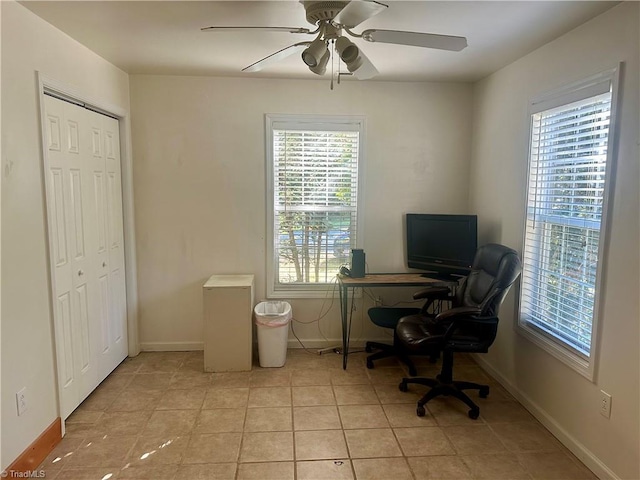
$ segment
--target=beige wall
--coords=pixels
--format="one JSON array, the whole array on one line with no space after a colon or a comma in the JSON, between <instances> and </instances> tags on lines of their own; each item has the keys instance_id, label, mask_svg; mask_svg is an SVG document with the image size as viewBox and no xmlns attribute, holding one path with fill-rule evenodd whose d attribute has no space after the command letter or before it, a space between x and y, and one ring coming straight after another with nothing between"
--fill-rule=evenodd
<instances>
[{"instance_id":1,"label":"beige wall","mask_svg":"<svg viewBox=\"0 0 640 480\"><path fill-rule=\"evenodd\" d=\"M471 205L479 215L481 241L499 241L521 250L523 222L528 130L527 107L530 98L548 90L616 66L618 61L626 62L621 77L621 107L619 111L619 147L607 263L604 269L604 300L601 318L600 351L597 361L595 382L589 381L516 333L514 326L515 293L510 295L504 307L498 339L485 359L491 369L505 380L522 400L593 469L604 478L615 477L630 479L640 478L639 311L638 307L639 277L639 160L638 145L639 123L639 3L626 2L490 76L474 86L473 151L471 191ZM611 419L599 415L600 389L613 395Z\"/></svg>"},{"instance_id":2,"label":"beige wall","mask_svg":"<svg viewBox=\"0 0 640 480\"><path fill-rule=\"evenodd\" d=\"M41 72L92 98L102 99L109 104L129 110L129 88L127 75L14 2L2 1L2 63L1 67L2 82L2 233L1 372L1 447L0 470L9 464L58 417L52 320L50 305L45 211L44 207L42 165L36 71ZM23 416L17 417L15 393L27 386L29 408Z\"/></svg>"},{"instance_id":3,"label":"beige wall","mask_svg":"<svg viewBox=\"0 0 640 480\"><path fill-rule=\"evenodd\" d=\"M471 88L469 84L345 82L330 91L328 80L309 81L133 75L131 79L131 94L140 321L140 340L143 349L188 348L202 345L202 285L211 274L248 273L256 274L256 302L265 298L266 240L265 122L264 113L364 114L367 124L364 164L364 245L370 272L404 270L402 214L409 212L441 212L466 213L471 123ZM321 326L295 324L296 332L306 345L316 345L325 335L334 343L341 338L337 299ZM319 300L292 300L294 317L306 322L317 318L323 302ZM354 328L354 339L379 335L359 310Z\"/></svg>"}]
</instances>

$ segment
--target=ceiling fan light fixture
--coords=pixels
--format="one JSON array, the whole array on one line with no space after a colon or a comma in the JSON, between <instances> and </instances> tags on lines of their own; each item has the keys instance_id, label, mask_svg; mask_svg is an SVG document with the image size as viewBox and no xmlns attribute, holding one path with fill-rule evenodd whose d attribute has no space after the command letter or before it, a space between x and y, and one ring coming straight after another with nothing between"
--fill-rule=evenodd
<instances>
[{"instance_id":1,"label":"ceiling fan light fixture","mask_svg":"<svg viewBox=\"0 0 640 480\"><path fill-rule=\"evenodd\" d=\"M324 75L328 62L330 58L330 53L328 49L315 67L309 67L309 70L314 73L318 75Z\"/></svg>"},{"instance_id":2,"label":"ceiling fan light fixture","mask_svg":"<svg viewBox=\"0 0 640 480\"><path fill-rule=\"evenodd\" d=\"M358 59L360 52L358 47L352 42L348 38L341 36L336 40L335 47L342 61L348 65L354 62Z\"/></svg>"},{"instance_id":3,"label":"ceiling fan light fixture","mask_svg":"<svg viewBox=\"0 0 640 480\"><path fill-rule=\"evenodd\" d=\"M302 52L302 59L307 66L311 68L317 67L320 63L323 58L328 52L327 44L321 37L317 37L309 46L309 47Z\"/></svg>"}]
</instances>

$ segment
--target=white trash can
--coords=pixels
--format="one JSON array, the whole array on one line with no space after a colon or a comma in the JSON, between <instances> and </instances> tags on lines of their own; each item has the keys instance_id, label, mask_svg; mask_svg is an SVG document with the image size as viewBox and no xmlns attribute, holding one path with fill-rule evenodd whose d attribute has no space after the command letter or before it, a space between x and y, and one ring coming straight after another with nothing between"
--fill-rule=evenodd
<instances>
[{"instance_id":1,"label":"white trash can","mask_svg":"<svg viewBox=\"0 0 640 480\"><path fill-rule=\"evenodd\" d=\"M265 301L256 305L254 309L255 322L257 327L259 360L260 367L280 367L284 366L286 359L288 336L288 329L289 323L292 317L291 306L288 302L280 301Z\"/></svg>"}]
</instances>

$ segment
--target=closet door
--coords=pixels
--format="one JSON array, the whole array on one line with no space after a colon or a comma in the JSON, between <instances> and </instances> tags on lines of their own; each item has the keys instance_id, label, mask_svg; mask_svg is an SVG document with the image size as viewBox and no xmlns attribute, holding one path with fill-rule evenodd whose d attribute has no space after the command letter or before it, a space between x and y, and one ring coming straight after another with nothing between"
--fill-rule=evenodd
<instances>
[{"instance_id":1,"label":"closet door","mask_svg":"<svg viewBox=\"0 0 640 480\"><path fill-rule=\"evenodd\" d=\"M122 201L122 183L119 132L119 122L111 117L102 116L105 135L104 139L107 187L106 191L108 211L108 256L107 267L112 292L111 301L112 306L110 323L112 327L110 340L111 346L111 354L106 361L107 367L102 369L105 377L128 355L127 328L126 292L125 267L124 236L123 206Z\"/></svg>"},{"instance_id":2,"label":"closet door","mask_svg":"<svg viewBox=\"0 0 640 480\"><path fill-rule=\"evenodd\" d=\"M47 151L46 170L47 209L48 213L56 348L62 417L66 418L126 356L126 298L124 294L124 262L115 261L117 273L113 275L109 267L110 259L109 236L119 236L120 240L114 240L122 251L122 212L119 169L113 172L111 183L118 185L110 187L106 151L119 152L117 121L66 102L45 95L45 125L44 140ZM118 199L108 192L108 188L118 192ZM119 155L113 153L111 161L119 160ZM121 218L109 221L111 214ZM118 227L112 235L112 224Z\"/></svg>"},{"instance_id":3,"label":"closet door","mask_svg":"<svg viewBox=\"0 0 640 480\"><path fill-rule=\"evenodd\" d=\"M94 196L92 218L94 223L93 227L96 241L92 246L92 254L96 275L99 309L97 313L97 323L99 327L96 332L100 380L104 379L127 355L126 329L126 291L124 268L123 224L122 207L119 132L118 120L91 111L87 111L87 122L91 148L91 185Z\"/></svg>"}]
</instances>

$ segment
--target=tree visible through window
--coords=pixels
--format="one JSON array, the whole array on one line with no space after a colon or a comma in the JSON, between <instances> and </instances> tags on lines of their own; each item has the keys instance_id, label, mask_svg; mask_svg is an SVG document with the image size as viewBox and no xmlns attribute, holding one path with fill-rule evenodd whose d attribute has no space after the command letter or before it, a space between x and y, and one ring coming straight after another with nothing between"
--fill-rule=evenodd
<instances>
[{"instance_id":1,"label":"tree visible through window","mask_svg":"<svg viewBox=\"0 0 640 480\"><path fill-rule=\"evenodd\" d=\"M270 179L272 183L269 194L272 200L270 207L273 247L272 270L273 294L278 290L293 291L313 290L332 281L340 265L348 262L351 248L356 245L358 214L358 170L361 148L362 121L358 119L341 119L273 117L269 116L268 121Z\"/></svg>"},{"instance_id":2,"label":"tree visible through window","mask_svg":"<svg viewBox=\"0 0 640 480\"><path fill-rule=\"evenodd\" d=\"M578 364L590 368L596 321L600 266L603 250L604 221L610 169L610 121L612 105L612 79L598 77L596 80L548 97L532 105L527 207L523 258L524 262L520 304L520 325L545 337L568 351Z\"/></svg>"}]
</instances>

